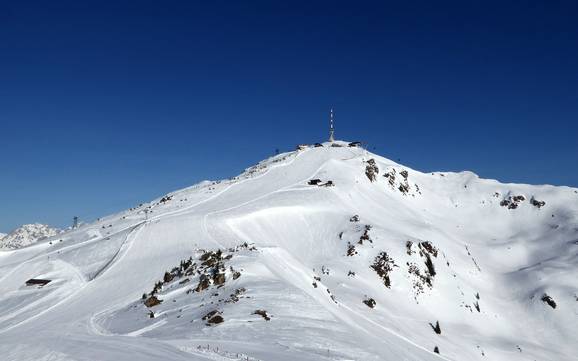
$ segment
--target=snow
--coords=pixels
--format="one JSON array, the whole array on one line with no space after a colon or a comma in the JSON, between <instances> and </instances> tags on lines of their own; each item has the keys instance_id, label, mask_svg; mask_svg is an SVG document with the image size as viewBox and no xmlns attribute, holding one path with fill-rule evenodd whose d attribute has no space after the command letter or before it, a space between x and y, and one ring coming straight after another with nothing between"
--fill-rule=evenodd
<instances>
[{"instance_id":1,"label":"snow","mask_svg":"<svg viewBox=\"0 0 578 361\"><path fill-rule=\"evenodd\" d=\"M337 148L328 144L278 155L249 168L235 179L201 183L128 210L44 239L22 249L0 252L0 352L5 360L338 360L517 360L540 359L574 360L578 349L578 202L577 188L502 183L481 179L472 173L422 173L341 141ZM29 278L51 279L45 287L24 286ZM365 173L372 158L377 169L374 182ZM163 302L147 308L142 295L147 299L153 295ZM333 186L307 185L313 178L333 182ZM373 309L362 302L371 298L376 302ZM557 308L541 300L550 295ZM439 322L441 334L436 334L431 326Z\"/></svg>"},{"instance_id":2,"label":"snow","mask_svg":"<svg viewBox=\"0 0 578 361\"><path fill-rule=\"evenodd\" d=\"M26 224L14 230L8 234L0 234L0 250L11 249L15 249L25 247L45 238L57 235L61 231L47 225L36 223L32 224Z\"/></svg>"}]
</instances>

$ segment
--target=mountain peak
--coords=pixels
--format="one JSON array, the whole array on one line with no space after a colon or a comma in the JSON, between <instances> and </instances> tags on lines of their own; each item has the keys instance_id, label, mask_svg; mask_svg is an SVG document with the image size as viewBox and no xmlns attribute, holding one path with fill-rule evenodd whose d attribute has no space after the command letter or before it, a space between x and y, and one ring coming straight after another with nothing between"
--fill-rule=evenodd
<instances>
[{"instance_id":1,"label":"mountain peak","mask_svg":"<svg viewBox=\"0 0 578 361\"><path fill-rule=\"evenodd\" d=\"M50 353L73 359L203 360L207 359L232 360L439 360L479 360L574 359L578 350L577 299L578 190L572 188L501 183L479 178L472 173L425 173L403 166L345 141L298 146L297 150L276 155L250 167L233 179L201 183L59 234L59 241L2 254L4 277L0 281L5 296L0 304L2 344L0 351L22 361ZM64 330L74 330L74 337L62 337ZM25 338L30 341L26 348L18 347Z\"/></svg>"},{"instance_id":2,"label":"mountain peak","mask_svg":"<svg viewBox=\"0 0 578 361\"><path fill-rule=\"evenodd\" d=\"M61 231L48 225L37 223L27 224L21 226L0 238L0 249L16 249L28 246L46 238L53 236L59 233Z\"/></svg>"}]
</instances>

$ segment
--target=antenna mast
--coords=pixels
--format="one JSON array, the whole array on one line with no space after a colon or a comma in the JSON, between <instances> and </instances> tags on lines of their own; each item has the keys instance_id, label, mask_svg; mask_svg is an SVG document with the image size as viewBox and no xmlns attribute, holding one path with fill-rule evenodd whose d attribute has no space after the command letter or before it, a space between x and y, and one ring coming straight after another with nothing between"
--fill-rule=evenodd
<instances>
[{"instance_id":1,"label":"antenna mast","mask_svg":"<svg viewBox=\"0 0 578 361\"><path fill-rule=\"evenodd\" d=\"M334 142L334 112L332 107L330 110L330 129L329 142Z\"/></svg>"}]
</instances>

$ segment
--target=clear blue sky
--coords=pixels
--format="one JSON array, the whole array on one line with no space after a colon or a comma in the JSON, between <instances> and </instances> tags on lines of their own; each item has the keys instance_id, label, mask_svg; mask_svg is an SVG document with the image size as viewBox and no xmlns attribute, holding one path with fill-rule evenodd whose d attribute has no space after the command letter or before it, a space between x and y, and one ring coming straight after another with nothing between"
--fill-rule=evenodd
<instances>
[{"instance_id":1,"label":"clear blue sky","mask_svg":"<svg viewBox=\"0 0 578 361\"><path fill-rule=\"evenodd\" d=\"M230 177L273 153L275 149L290 150L298 143L325 140L327 112L332 104L336 109L337 138L366 141L375 152L421 170L471 170L483 177L513 182L578 186L578 1L391 1L296 1L88 1L16 1L0 3L0 232L33 221L66 226L75 214L87 221L203 180Z\"/></svg>"}]
</instances>

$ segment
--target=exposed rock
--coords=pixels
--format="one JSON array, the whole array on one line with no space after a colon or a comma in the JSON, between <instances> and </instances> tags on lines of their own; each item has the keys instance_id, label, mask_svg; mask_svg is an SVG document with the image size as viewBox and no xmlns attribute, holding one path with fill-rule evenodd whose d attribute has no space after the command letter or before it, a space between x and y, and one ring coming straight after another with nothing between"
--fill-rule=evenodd
<instances>
[{"instance_id":1,"label":"exposed rock","mask_svg":"<svg viewBox=\"0 0 578 361\"><path fill-rule=\"evenodd\" d=\"M389 186L390 185L393 189L395 186L396 174L396 170L393 168L384 174L384 177L388 179Z\"/></svg>"},{"instance_id":2,"label":"exposed rock","mask_svg":"<svg viewBox=\"0 0 578 361\"><path fill-rule=\"evenodd\" d=\"M521 202L525 201L526 197L522 195L519 195L515 196L510 196L506 198L500 202L500 206L505 207L509 209L516 209Z\"/></svg>"},{"instance_id":3,"label":"exposed rock","mask_svg":"<svg viewBox=\"0 0 578 361\"><path fill-rule=\"evenodd\" d=\"M546 202L544 201L539 201L532 197L530 201L531 205L536 206L534 207L540 208L544 206L545 206Z\"/></svg>"},{"instance_id":4,"label":"exposed rock","mask_svg":"<svg viewBox=\"0 0 578 361\"><path fill-rule=\"evenodd\" d=\"M418 247L422 250L424 250L431 255L437 258L438 252L437 248L432 245L429 241L419 242Z\"/></svg>"},{"instance_id":5,"label":"exposed rock","mask_svg":"<svg viewBox=\"0 0 578 361\"><path fill-rule=\"evenodd\" d=\"M163 279L164 283L167 283L172 281L174 277L171 273L167 272L165 272Z\"/></svg>"},{"instance_id":6,"label":"exposed rock","mask_svg":"<svg viewBox=\"0 0 578 361\"><path fill-rule=\"evenodd\" d=\"M381 251L375 259L371 267L378 275L383 281L384 285L389 289L391 285L390 274L395 266L396 266L393 260L388 255L385 251Z\"/></svg>"},{"instance_id":7,"label":"exposed rock","mask_svg":"<svg viewBox=\"0 0 578 361\"><path fill-rule=\"evenodd\" d=\"M401 193L405 195L406 194L409 192L409 185L406 183L401 183L398 188Z\"/></svg>"},{"instance_id":8,"label":"exposed rock","mask_svg":"<svg viewBox=\"0 0 578 361\"><path fill-rule=\"evenodd\" d=\"M371 243L373 243L369 235L369 231L372 229L371 225L365 225L364 233L361 236L358 242L358 244L362 245L364 241L368 241Z\"/></svg>"},{"instance_id":9,"label":"exposed rock","mask_svg":"<svg viewBox=\"0 0 578 361\"><path fill-rule=\"evenodd\" d=\"M439 323L439 321L436 321L435 327L432 323L429 323L429 324L432 328L436 334L441 334L441 329Z\"/></svg>"},{"instance_id":10,"label":"exposed rock","mask_svg":"<svg viewBox=\"0 0 578 361\"><path fill-rule=\"evenodd\" d=\"M363 303L367 305L369 307L373 309L376 305L376 303L374 299L372 298L367 298L363 300Z\"/></svg>"},{"instance_id":11,"label":"exposed rock","mask_svg":"<svg viewBox=\"0 0 578 361\"><path fill-rule=\"evenodd\" d=\"M545 293L544 293L541 299L543 302L547 304L554 309L558 306L557 305L553 298Z\"/></svg>"},{"instance_id":12,"label":"exposed rock","mask_svg":"<svg viewBox=\"0 0 578 361\"><path fill-rule=\"evenodd\" d=\"M352 256L357 254L357 251L354 245L349 243L348 242L347 256Z\"/></svg>"},{"instance_id":13,"label":"exposed rock","mask_svg":"<svg viewBox=\"0 0 578 361\"><path fill-rule=\"evenodd\" d=\"M201 275L199 282L196 288L195 287L195 292L200 292L206 289L210 286L210 281L209 277L203 274L204 275Z\"/></svg>"},{"instance_id":14,"label":"exposed rock","mask_svg":"<svg viewBox=\"0 0 578 361\"><path fill-rule=\"evenodd\" d=\"M144 305L149 308L153 307L162 303L163 301L157 298L156 296L152 295L144 301Z\"/></svg>"},{"instance_id":15,"label":"exposed rock","mask_svg":"<svg viewBox=\"0 0 578 361\"><path fill-rule=\"evenodd\" d=\"M229 297L229 299L225 300L225 303L235 303L239 301L241 297L241 295L245 293L247 289L243 288L237 288Z\"/></svg>"},{"instance_id":16,"label":"exposed rock","mask_svg":"<svg viewBox=\"0 0 578 361\"><path fill-rule=\"evenodd\" d=\"M429 254L425 254L425 259L426 257L425 264L426 266L429 274L431 277L432 279L436 274L435 267L433 263Z\"/></svg>"},{"instance_id":17,"label":"exposed rock","mask_svg":"<svg viewBox=\"0 0 578 361\"><path fill-rule=\"evenodd\" d=\"M410 256L414 253L415 253L412 249L413 242L408 240L406 243L406 253Z\"/></svg>"},{"instance_id":18,"label":"exposed rock","mask_svg":"<svg viewBox=\"0 0 578 361\"><path fill-rule=\"evenodd\" d=\"M216 285L221 285L225 283L226 278L224 273L218 273L213 276L213 284Z\"/></svg>"},{"instance_id":19,"label":"exposed rock","mask_svg":"<svg viewBox=\"0 0 578 361\"><path fill-rule=\"evenodd\" d=\"M368 178L371 182L375 182L378 172L379 174L379 170L374 159L369 159L367 162L367 167L366 165L365 173Z\"/></svg>"},{"instance_id":20,"label":"exposed rock","mask_svg":"<svg viewBox=\"0 0 578 361\"><path fill-rule=\"evenodd\" d=\"M270 321L271 318L268 315L266 310L256 310L252 313L254 314L262 316L266 321Z\"/></svg>"},{"instance_id":21,"label":"exposed rock","mask_svg":"<svg viewBox=\"0 0 578 361\"><path fill-rule=\"evenodd\" d=\"M213 325L218 324L224 322L224 318L222 316L219 311L211 311L201 319L206 320L208 326L209 325Z\"/></svg>"}]
</instances>

